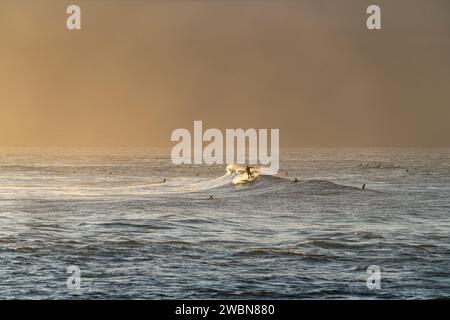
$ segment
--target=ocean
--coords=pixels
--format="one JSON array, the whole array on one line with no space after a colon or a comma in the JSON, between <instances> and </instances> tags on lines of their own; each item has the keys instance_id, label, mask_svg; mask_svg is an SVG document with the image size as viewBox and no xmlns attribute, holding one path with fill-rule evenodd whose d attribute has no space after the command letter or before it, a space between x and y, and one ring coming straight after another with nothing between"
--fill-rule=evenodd
<instances>
[{"instance_id":1,"label":"ocean","mask_svg":"<svg viewBox=\"0 0 450 320\"><path fill-rule=\"evenodd\" d=\"M0 155L0 299L416 299L450 298L450 149L282 149L280 161L281 169L277 176L261 176L251 183L235 184L236 172L226 172L226 165L175 166L170 162L170 149L32 149L2 148ZM68 266L76 266L80 269L79 289L68 286ZM368 287L368 266L379 267L379 289Z\"/></svg>"}]
</instances>

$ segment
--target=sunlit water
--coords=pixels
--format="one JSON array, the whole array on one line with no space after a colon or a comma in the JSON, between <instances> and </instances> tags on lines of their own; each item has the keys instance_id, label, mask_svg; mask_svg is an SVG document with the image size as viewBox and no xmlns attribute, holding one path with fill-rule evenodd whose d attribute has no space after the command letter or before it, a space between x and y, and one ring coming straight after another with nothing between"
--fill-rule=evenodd
<instances>
[{"instance_id":1,"label":"sunlit water","mask_svg":"<svg viewBox=\"0 0 450 320\"><path fill-rule=\"evenodd\" d=\"M169 150L95 150L1 149L0 157L0 298L66 299L93 298L310 298L441 298L450 296L450 149L404 149L354 150L314 149L283 150L279 177L261 176L251 184L233 185L233 176L225 172L225 166L173 166L169 158ZM381 270L381 290L369 290L366 283L369 265L377 265ZM67 289L68 265L78 265L81 270L81 290ZM291 183L294 177L301 179L299 183ZM215 200L207 200L211 194Z\"/></svg>"}]
</instances>

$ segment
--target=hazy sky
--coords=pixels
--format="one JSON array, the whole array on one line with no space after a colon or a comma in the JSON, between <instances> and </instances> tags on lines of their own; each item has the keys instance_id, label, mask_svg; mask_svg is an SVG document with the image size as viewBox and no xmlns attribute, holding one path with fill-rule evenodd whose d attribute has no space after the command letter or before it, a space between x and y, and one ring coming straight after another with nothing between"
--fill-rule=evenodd
<instances>
[{"instance_id":1,"label":"hazy sky","mask_svg":"<svg viewBox=\"0 0 450 320\"><path fill-rule=\"evenodd\" d=\"M177 128L192 128L193 120L202 120L206 128L279 128L281 146L335 147L344 146L450 146L450 0L345 1L314 0L268 1L180 1L70 0L0 0L0 146L170 146L170 133ZM66 30L66 6L76 3L82 8L82 31ZM379 4L382 9L382 31L366 30L366 9L369 4Z\"/></svg>"}]
</instances>

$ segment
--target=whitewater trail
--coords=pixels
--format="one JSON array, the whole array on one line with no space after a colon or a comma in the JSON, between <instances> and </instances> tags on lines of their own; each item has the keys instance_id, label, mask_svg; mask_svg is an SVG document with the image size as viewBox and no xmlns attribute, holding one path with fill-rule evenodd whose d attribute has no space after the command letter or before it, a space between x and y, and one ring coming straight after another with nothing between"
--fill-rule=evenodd
<instances>
[{"instance_id":1,"label":"whitewater trail","mask_svg":"<svg viewBox=\"0 0 450 320\"><path fill-rule=\"evenodd\" d=\"M106 187L104 178L92 179L88 185L80 183L80 181L70 179L62 180L49 179L37 182L33 185L11 186L4 186L0 187L4 195L13 195L20 191L27 199L54 199L61 200L71 198L94 200L106 198L119 201L124 197L132 197L136 199L145 199L149 197L168 196L190 196L195 195L199 197L223 197L239 195L245 197L266 194L283 196L297 194L326 194L349 191L353 191L357 188L341 185L325 180L307 180L294 183L290 180L276 176L262 174L258 168L251 168L252 175L249 179L244 166L234 165L227 165L225 174L215 179L210 179L195 177L174 178L169 181L135 185L126 185L119 187L108 185Z\"/></svg>"}]
</instances>

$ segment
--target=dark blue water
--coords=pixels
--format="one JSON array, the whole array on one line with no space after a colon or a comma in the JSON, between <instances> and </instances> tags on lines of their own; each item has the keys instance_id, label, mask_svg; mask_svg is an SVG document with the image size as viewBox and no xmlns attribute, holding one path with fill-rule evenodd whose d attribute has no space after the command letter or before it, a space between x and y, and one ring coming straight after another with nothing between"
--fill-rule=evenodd
<instances>
[{"instance_id":1,"label":"dark blue water","mask_svg":"<svg viewBox=\"0 0 450 320\"><path fill-rule=\"evenodd\" d=\"M347 150L319 149L283 150L279 177L261 176L252 184L234 185L232 173L227 175L224 166L172 166L168 150L73 150L3 149L0 154L0 298L65 299L152 298L285 298L331 299L352 298L442 298L450 296L450 150L446 149L351 149ZM67 267L74 264L81 269L80 289L67 288ZM367 267L377 265L381 271L380 289L368 289L367 284ZM299 183L291 183L294 177L301 179ZM215 200L207 200L211 194Z\"/></svg>"}]
</instances>

